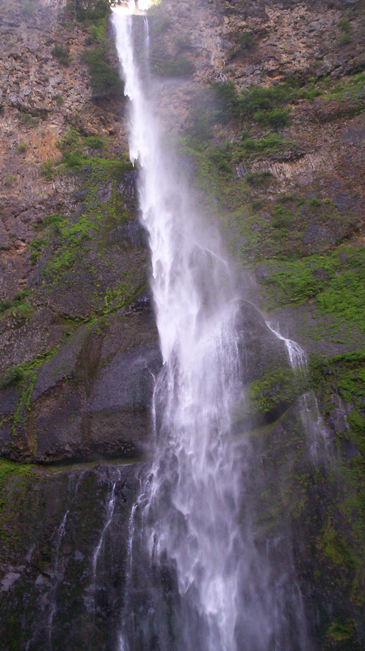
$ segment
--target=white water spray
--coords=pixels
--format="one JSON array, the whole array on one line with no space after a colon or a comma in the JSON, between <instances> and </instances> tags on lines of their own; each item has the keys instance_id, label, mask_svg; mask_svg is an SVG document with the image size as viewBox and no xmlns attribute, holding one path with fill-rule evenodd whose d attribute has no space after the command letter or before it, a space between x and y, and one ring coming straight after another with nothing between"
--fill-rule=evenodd
<instances>
[{"instance_id":1,"label":"white water spray","mask_svg":"<svg viewBox=\"0 0 365 651\"><path fill-rule=\"evenodd\" d=\"M134 568L131 560L134 548L140 547L140 584L150 579L151 585L142 585L148 596L145 615L140 603L137 617L127 615L133 608L133 597L127 595L120 649L148 651L157 642L161 651L237 651L263 651L293 648L285 643L287 625L265 555L257 548L249 510L242 502L242 480L250 464L248 440L238 445L232 434L232 409L242 398L242 370L235 322L239 309L228 265L222 258L214 236L196 215L191 203L189 188L161 144L160 129L153 112L152 102L142 85L133 51L133 21L124 11L114 11L113 22L116 31L118 52L125 81L125 94L130 98L130 158L140 166L140 201L143 222L149 234L152 266L152 286L164 366L155 386L156 453L152 468L132 516L138 520L130 525L134 537L129 549L128 587L132 590ZM177 589L173 607L168 606L164 581ZM296 649L306 649L305 633L297 634ZM162 585L159 595L155 584Z\"/></svg>"}]
</instances>

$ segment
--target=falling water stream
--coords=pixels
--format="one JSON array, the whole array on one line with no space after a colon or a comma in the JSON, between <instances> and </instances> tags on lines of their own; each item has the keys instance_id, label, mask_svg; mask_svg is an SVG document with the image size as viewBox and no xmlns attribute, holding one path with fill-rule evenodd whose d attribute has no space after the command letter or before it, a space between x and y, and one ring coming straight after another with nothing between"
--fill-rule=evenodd
<instances>
[{"instance_id":1,"label":"falling water stream","mask_svg":"<svg viewBox=\"0 0 365 651\"><path fill-rule=\"evenodd\" d=\"M140 174L139 189L142 220L149 235L152 270L152 287L164 367L156 380L154 395L155 456L147 474L141 478L141 492L131 514L128 567L120 639L120 651L273 651L309 650L300 592L293 577L290 555L281 549L283 564L273 567L270 550L258 543L254 532L249 480L255 461L248 437L237 440L233 432L234 407L243 400L242 378L243 374L236 322L241 307L229 266L220 253L218 241L211 226L207 226L194 208L188 186L171 156L162 145L160 126L156 118L150 82L140 76L133 48L133 21L142 20L132 16L134 5L132 1L130 9L115 9L113 16L118 51L130 105L129 139L131 160L138 163ZM145 54L148 55L148 29L145 29Z\"/></svg>"}]
</instances>

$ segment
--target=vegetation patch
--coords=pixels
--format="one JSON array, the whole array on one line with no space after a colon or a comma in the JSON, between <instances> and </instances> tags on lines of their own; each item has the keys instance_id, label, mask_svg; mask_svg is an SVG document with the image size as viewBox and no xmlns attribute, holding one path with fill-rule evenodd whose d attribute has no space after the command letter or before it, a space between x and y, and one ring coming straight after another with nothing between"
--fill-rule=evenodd
<instances>
[{"instance_id":1,"label":"vegetation patch","mask_svg":"<svg viewBox=\"0 0 365 651\"><path fill-rule=\"evenodd\" d=\"M272 298L268 300L272 305L280 305L304 303L310 299L316 298L316 304L320 311L331 314L339 318L358 325L361 331L365 332L365 279L363 271L365 263L365 249L361 246L347 246L340 247L328 255L311 256L295 262L279 263L268 263L268 275L261 278L261 282L269 289Z\"/></svg>"},{"instance_id":2,"label":"vegetation patch","mask_svg":"<svg viewBox=\"0 0 365 651\"><path fill-rule=\"evenodd\" d=\"M2 490L5 484L10 477L15 475L20 476L32 477L33 473L33 467L29 464L20 463L11 461L0 457L0 491ZM4 504L0 498L0 507Z\"/></svg>"},{"instance_id":3,"label":"vegetation patch","mask_svg":"<svg viewBox=\"0 0 365 651\"><path fill-rule=\"evenodd\" d=\"M95 99L110 98L121 98L124 93L124 88L118 72L109 62L108 54L105 47L101 47L91 48L84 51L83 58L89 69L92 92Z\"/></svg>"},{"instance_id":4,"label":"vegetation patch","mask_svg":"<svg viewBox=\"0 0 365 651\"><path fill-rule=\"evenodd\" d=\"M245 176L247 183L248 183L253 186L261 185L265 183L272 178L272 173L269 171L263 170L265 171L260 171L249 173Z\"/></svg>"},{"instance_id":5,"label":"vegetation patch","mask_svg":"<svg viewBox=\"0 0 365 651\"><path fill-rule=\"evenodd\" d=\"M54 171L53 162L49 160L42 163L39 168L41 175L47 180L51 180L53 177Z\"/></svg>"},{"instance_id":6,"label":"vegetation patch","mask_svg":"<svg viewBox=\"0 0 365 651\"><path fill-rule=\"evenodd\" d=\"M19 292L17 292L12 299L0 299L0 319L5 316L10 315L19 319L24 319L28 318L32 315L33 311L33 307L29 301L32 295L28 288Z\"/></svg>"},{"instance_id":7,"label":"vegetation patch","mask_svg":"<svg viewBox=\"0 0 365 651\"><path fill-rule=\"evenodd\" d=\"M349 619L344 622L338 619L334 619L329 628L327 632L327 637L336 642L341 642L348 641L354 638L356 633L355 624L354 620Z\"/></svg>"},{"instance_id":8,"label":"vegetation patch","mask_svg":"<svg viewBox=\"0 0 365 651\"><path fill-rule=\"evenodd\" d=\"M2 421L10 421L12 425L12 429L13 435L16 435L18 426L22 422L30 408L32 395L38 372L40 366L57 352L59 345L53 349L39 355L31 361L20 364L7 370L0 378L0 388L6 388L12 386L18 386L20 389L20 398L16 410L7 418Z\"/></svg>"},{"instance_id":9,"label":"vegetation patch","mask_svg":"<svg viewBox=\"0 0 365 651\"><path fill-rule=\"evenodd\" d=\"M359 350L327 358L323 357L312 357L309 364L311 383L315 389L325 418L330 417L335 428L335 443L337 450L334 483L341 488L331 508L326 508L326 516L323 528L318 540L318 547L338 573L338 579L342 586L346 585L352 602L356 605L365 603L365 439L365 350ZM334 639L347 639L347 632L336 626L332 629ZM337 417L332 421L334 404L339 406L342 417L342 424Z\"/></svg>"},{"instance_id":10,"label":"vegetation patch","mask_svg":"<svg viewBox=\"0 0 365 651\"><path fill-rule=\"evenodd\" d=\"M77 21L78 20L82 22L87 21L96 21L107 18L111 12L111 7L112 3L111 0L69 0L67 5L69 9L75 9Z\"/></svg>"},{"instance_id":11,"label":"vegetation patch","mask_svg":"<svg viewBox=\"0 0 365 651\"><path fill-rule=\"evenodd\" d=\"M257 46L257 42L255 37L252 32L253 31L247 30L249 31L239 31L237 34L233 35L233 40L235 41L235 45L228 53L228 59L232 60L243 56L255 50Z\"/></svg>"},{"instance_id":12,"label":"vegetation patch","mask_svg":"<svg viewBox=\"0 0 365 651\"><path fill-rule=\"evenodd\" d=\"M22 154L26 152L28 148L28 146L26 142L23 141L19 143L17 147L17 152Z\"/></svg>"},{"instance_id":13,"label":"vegetation patch","mask_svg":"<svg viewBox=\"0 0 365 651\"><path fill-rule=\"evenodd\" d=\"M286 409L291 404L304 388L305 384L305 379L299 374L294 378L292 369L282 369L278 368L271 373L267 373L261 378L251 383L249 388L248 397L249 413L256 414L267 415L271 417L276 417Z\"/></svg>"},{"instance_id":14,"label":"vegetation patch","mask_svg":"<svg viewBox=\"0 0 365 651\"><path fill-rule=\"evenodd\" d=\"M69 49L65 47L61 44L55 44L55 45L52 51L52 56L58 60L61 64L65 66L69 66L72 60L72 58L70 55Z\"/></svg>"}]
</instances>

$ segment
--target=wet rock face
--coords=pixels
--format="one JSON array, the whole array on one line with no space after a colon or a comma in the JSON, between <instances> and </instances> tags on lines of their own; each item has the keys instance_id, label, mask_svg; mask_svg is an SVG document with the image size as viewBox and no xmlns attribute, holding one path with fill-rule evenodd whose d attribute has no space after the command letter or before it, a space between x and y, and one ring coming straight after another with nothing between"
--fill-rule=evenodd
<instances>
[{"instance_id":1,"label":"wet rock face","mask_svg":"<svg viewBox=\"0 0 365 651\"><path fill-rule=\"evenodd\" d=\"M103 466L93 469L82 469L59 473L54 476L15 477L6 485L5 495L9 505L1 509L1 531L8 531L8 542L2 536L0 540L0 632L2 650L7 651L16 648L34 650L52 648L111 650L116 648L123 604L127 561L128 526L131 508L138 489L138 466Z\"/></svg>"},{"instance_id":2,"label":"wet rock face","mask_svg":"<svg viewBox=\"0 0 365 651\"><path fill-rule=\"evenodd\" d=\"M52 356L41 365L28 386L4 388L2 392L2 410L6 420L1 427L1 446L3 454L11 458L44 463L78 459L89 460L99 457L133 457L147 451L151 434L151 418L150 414L153 388L153 378L162 366L153 314L148 307L128 313L121 311L112 316L107 326L84 325L72 336L65 340Z\"/></svg>"},{"instance_id":3,"label":"wet rock face","mask_svg":"<svg viewBox=\"0 0 365 651\"><path fill-rule=\"evenodd\" d=\"M263 317L257 309L252 304L245 301L241 301L240 308L236 317L236 326L239 337L239 344L241 356L244 367L244 383L249 383L260 378L266 373L273 369L274 366L290 369L289 359L286 350L285 343L277 337L267 326Z\"/></svg>"}]
</instances>

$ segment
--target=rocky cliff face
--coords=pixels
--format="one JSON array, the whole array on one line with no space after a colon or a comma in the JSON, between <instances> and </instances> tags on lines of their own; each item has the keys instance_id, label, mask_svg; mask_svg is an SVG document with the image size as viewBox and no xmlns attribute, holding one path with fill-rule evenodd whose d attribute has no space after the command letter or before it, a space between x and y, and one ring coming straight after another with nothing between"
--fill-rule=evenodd
<instances>
[{"instance_id":1,"label":"rocky cliff face","mask_svg":"<svg viewBox=\"0 0 365 651\"><path fill-rule=\"evenodd\" d=\"M237 407L237 432L251 429L267 490L256 497L263 518L256 524L260 541L273 539L285 521L316 649L362 649L365 637L363 611L365 596L364 430L365 420L364 188L361 180L365 157L364 2L269 2L165 0L151 12L151 66L157 82L160 111L200 202L220 225L224 242L237 264L239 286L246 301L241 325L248 334L253 374L247 377L249 404ZM108 3L12 2L1 4L0 91L2 141L0 145L0 419L0 485L5 498L0 501L1 635L5 649L35 649L52 643L53 647L113 649L122 607L128 521L139 465L120 467L120 460L147 456L151 445L150 408L154 375L161 363L148 286L148 249L145 235L139 224L135 185L137 172L128 161L122 93L108 19ZM283 343L274 337L251 302L285 335L301 343L309 356L308 377L294 381ZM93 558L110 513L112 486L116 486L115 517L106 538L96 579L93 573ZM307 429L325 432L325 448L313 463Z\"/></svg>"}]
</instances>

